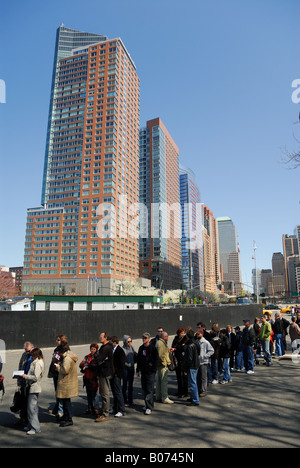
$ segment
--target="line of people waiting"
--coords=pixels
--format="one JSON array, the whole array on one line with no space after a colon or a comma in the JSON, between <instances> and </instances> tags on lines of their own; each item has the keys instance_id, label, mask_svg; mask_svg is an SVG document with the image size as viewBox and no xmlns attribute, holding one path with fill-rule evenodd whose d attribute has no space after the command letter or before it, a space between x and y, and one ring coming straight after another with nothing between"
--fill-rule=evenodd
<instances>
[{"instance_id":1,"label":"line of people waiting","mask_svg":"<svg viewBox=\"0 0 300 468\"><path fill-rule=\"evenodd\" d=\"M264 365L272 366L272 344L275 339L277 356L285 354L287 329L290 325L290 335L295 349L295 341L300 342L300 315L292 319L292 325L277 312L274 322L267 313L260 320L256 319L252 327L249 319L245 319L243 331L238 325L234 330L230 325L225 329L220 329L218 323L214 323L209 331L202 322L197 323L196 330L179 328L170 349L168 345L169 334L162 328L157 328L157 335L152 339L150 333L143 333L142 344L136 352L132 345L132 338L128 335L123 336L123 346L120 346L118 337L102 332L99 338L101 346L96 343L90 344L90 353L79 363L87 396L87 409L85 413L94 415L96 423L106 422L112 413L116 418L124 417L127 407L133 406L133 385L136 365L136 375L141 378L141 385L145 402L144 411L146 415L151 415L155 401L165 404L175 403L168 395L168 372L175 370L177 379L178 389L176 396L181 399L190 396L186 404L190 406L199 406L200 399L207 395L208 384L227 384L232 380L231 373L240 371L249 375L254 374L254 367L260 352L264 353ZM47 377L53 379L56 401L52 414L55 415L61 427L73 426L73 410L71 400L79 395L77 365L79 357L71 351L66 335L58 335ZM16 412L20 411L20 424L24 426L28 435L39 433L41 429L38 416L38 397L41 391L41 381L45 373L45 367L42 351L27 341L19 366L24 373L18 380L18 388L11 411ZM97 408L98 394L101 398L101 409ZM113 408L110 407L110 390L113 396Z\"/></svg>"}]
</instances>

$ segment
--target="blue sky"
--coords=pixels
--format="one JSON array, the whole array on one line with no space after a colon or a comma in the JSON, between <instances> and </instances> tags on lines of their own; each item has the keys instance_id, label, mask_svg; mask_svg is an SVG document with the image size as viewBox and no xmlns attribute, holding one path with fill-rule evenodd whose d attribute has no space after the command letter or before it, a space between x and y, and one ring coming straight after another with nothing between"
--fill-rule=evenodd
<instances>
[{"instance_id":1,"label":"blue sky","mask_svg":"<svg viewBox=\"0 0 300 468\"><path fill-rule=\"evenodd\" d=\"M180 149L180 163L195 172L204 203L213 211L215 216L229 216L234 220L239 236L243 282L251 283L253 240L257 242L257 263L259 268L271 268L272 253L282 251L281 234L291 234L299 221L299 171L287 171L280 162L282 148L297 149L294 135L300 139L300 125L295 125L300 110L299 105L292 102L292 82L300 77L300 59L299 27L300 5L298 0L142 0L86 0L52 0L48 2L37 0L17 1L2 4L0 23L0 78L6 82L6 104L0 103L0 152L1 156L0 213L2 224L0 232L0 264L14 267L23 263L26 209L40 205L42 176L55 37L57 27L62 23L71 28L106 35L110 38L121 37L136 64L141 83L141 127L148 120L160 116Z\"/></svg>"}]
</instances>

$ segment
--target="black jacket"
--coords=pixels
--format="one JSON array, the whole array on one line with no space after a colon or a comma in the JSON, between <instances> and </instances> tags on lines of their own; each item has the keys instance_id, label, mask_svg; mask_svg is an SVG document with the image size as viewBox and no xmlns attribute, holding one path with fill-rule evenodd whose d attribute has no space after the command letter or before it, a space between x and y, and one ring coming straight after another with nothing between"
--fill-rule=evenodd
<instances>
[{"instance_id":1,"label":"black jacket","mask_svg":"<svg viewBox=\"0 0 300 468\"><path fill-rule=\"evenodd\" d=\"M254 346L256 342L256 335L254 329L251 327L244 327L242 337L242 344L245 346Z\"/></svg>"},{"instance_id":2,"label":"black jacket","mask_svg":"<svg viewBox=\"0 0 300 468\"><path fill-rule=\"evenodd\" d=\"M101 347L94 357L94 361L93 365L96 365L98 374L101 377L111 377L114 375L113 352L113 345L110 341L106 344L101 346Z\"/></svg>"},{"instance_id":3,"label":"black jacket","mask_svg":"<svg viewBox=\"0 0 300 468\"><path fill-rule=\"evenodd\" d=\"M120 378L120 379L123 378L125 363L126 358L124 350L118 345L113 352L113 353L114 375Z\"/></svg>"},{"instance_id":4,"label":"black jacket","mask_svg":"<svg viewBox=\"0 0 300 468\"><path fill-rule=\"evenodd\" d=\"M137 373L156 373L157 369L158 356L158 352L156 348L153 344L150 343L148 347L143 344L139 349L137 359Z\"/></svg>"},{"instance_id":5,"label":"black jacket","mask_svg":"<svg viewBox=\"0 0 300 468\"><path fill-rule=\"evenodd\" d=\"M172 344L172 348L176 348L175 349L174 353L179 363L183 363L182 362L184 358L186 345L187 341L187 337L185 336L183 337L181 341L179 341L179 337L176 335L174 339Z\"/></svg>"},{"instance_id":6,"label":"black jacket","mask_svg":"<svg viewBox=\"0 0 300 468\"><path fill-rule=\"evenodd\" d=\"M282 334L287 333L287 329L290 325L290 321L289 323L286 319L282 318L283 319L277 319L272 326L272 328L274 332L275 336L277 334Z\"/></svg>"},{"instance_id":7,"label":"black jacket","mask_svg":"<svg viewBox=\"0 0 300 468\"><path fill-rule=\"evenodd\" d=\"M224 359L232 357L231 356L231 345L229 339L230 338L226 335L221 339L220 348L220 357Z\"/></svg>"},{"instance_id":8,"label":"black jacket","mask_svg":"<svg viewBox=\"0 0 300 468\"><path fill-rule=\"evenodd\" d=\"M200 361L199 357L200 353L200 346L197 340L192 339L188 341L187 342L185 348L185 352L183 365L186 372L187 371L191 369L198 369L200 366Z\"/></svg>"}]
</instances>

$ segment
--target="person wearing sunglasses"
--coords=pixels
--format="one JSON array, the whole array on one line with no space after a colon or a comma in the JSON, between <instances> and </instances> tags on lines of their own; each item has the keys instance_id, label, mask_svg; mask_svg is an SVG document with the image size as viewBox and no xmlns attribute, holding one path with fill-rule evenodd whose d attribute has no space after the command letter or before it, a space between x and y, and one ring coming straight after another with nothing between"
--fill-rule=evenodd
<instances>
[{"instance_id":1,"label":"person wearing sunglasses","mask_svg":"<svg viewBox=\"0 0 300 468\"><path fill-rule=\"evenodd\" d=\"M131 407L133 404L133 392L134 372L134 368L136 360L137 354L134 349L132 345L132 339L129 335L124 335L123 340L123 348L126 357L124 370L122 391L125 404L125 407Z\"/></svg>"},{"instance_id":2,"label":"person wearing sunglasses","mask_svg":"<svg viewBox=\"0 0 300 468\"><path fill-rule=\"evenodd\" d=\"M144 395L145 405L145 414L150 415L154 408L154 389L158 358L158 352L156 348L150 341L150 337L151 337L149 333L144 333L142 337L143 343L140 347L138 352L137 361L137 377L141 376L141 384Z\"/></svg>"}]
</instances>

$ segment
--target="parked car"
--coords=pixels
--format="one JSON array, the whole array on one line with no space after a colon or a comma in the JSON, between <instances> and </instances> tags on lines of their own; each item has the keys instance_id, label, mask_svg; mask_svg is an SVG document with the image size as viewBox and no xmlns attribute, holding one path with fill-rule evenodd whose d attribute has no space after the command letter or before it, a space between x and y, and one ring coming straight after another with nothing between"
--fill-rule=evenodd
<instances>
[{"instance_id":1,"label":"parked car","mask_svg":"<svg viewBox=\"0 0 300 468\"><path fill-rule=\"evenodd\" d=\"M264 308L264 309L269 310L280 310L279 306L277 305L271 304L267 304L269 305L265 305Z\"/></svg>"}]
</instances>

